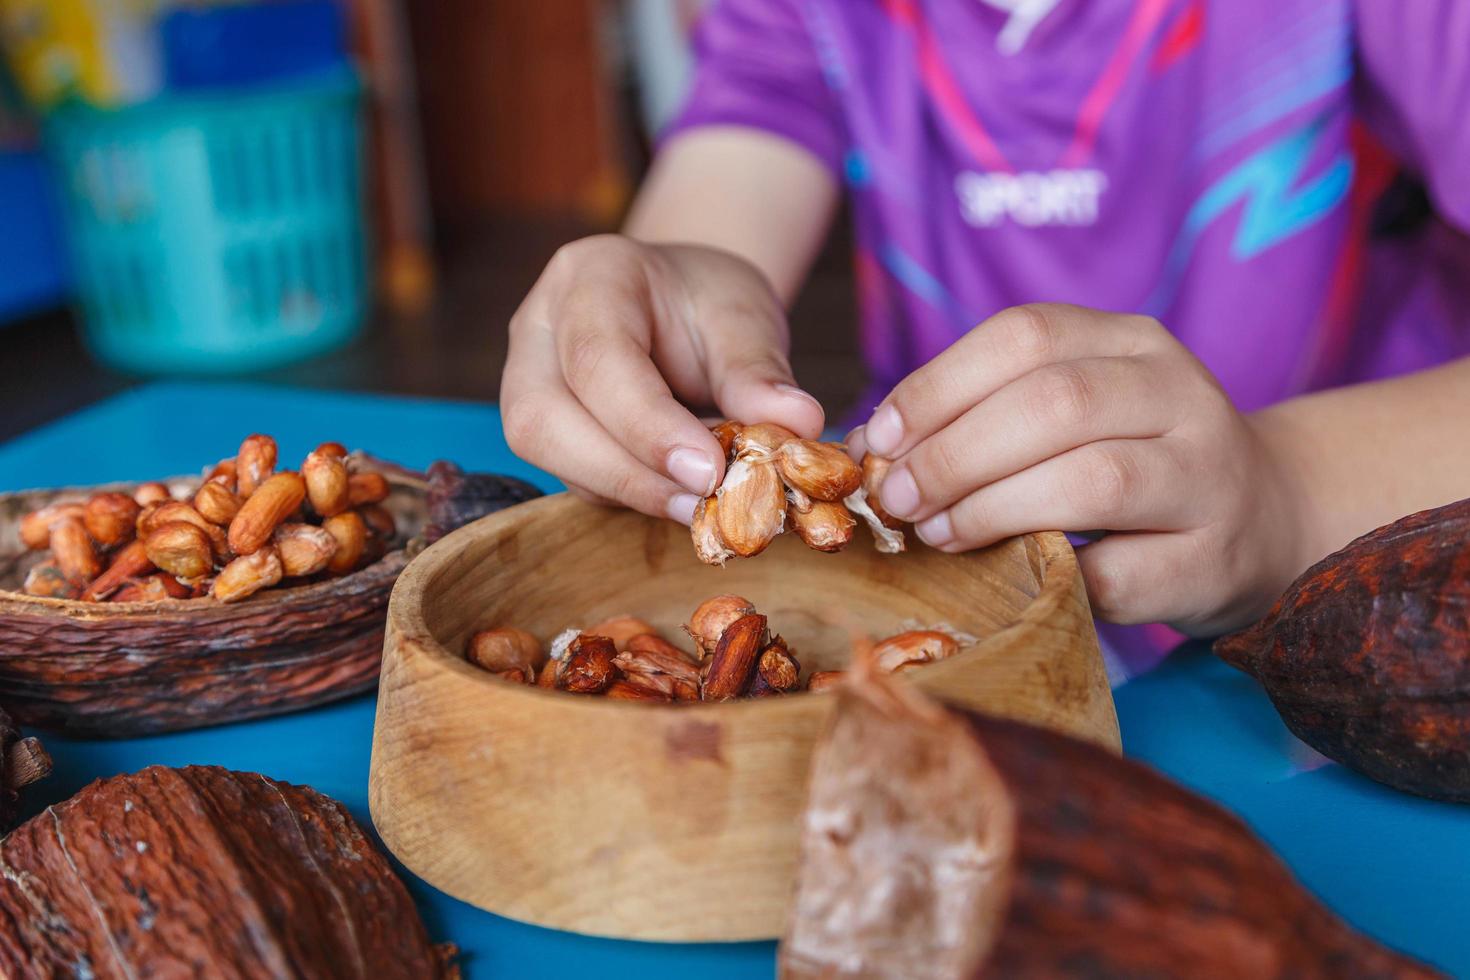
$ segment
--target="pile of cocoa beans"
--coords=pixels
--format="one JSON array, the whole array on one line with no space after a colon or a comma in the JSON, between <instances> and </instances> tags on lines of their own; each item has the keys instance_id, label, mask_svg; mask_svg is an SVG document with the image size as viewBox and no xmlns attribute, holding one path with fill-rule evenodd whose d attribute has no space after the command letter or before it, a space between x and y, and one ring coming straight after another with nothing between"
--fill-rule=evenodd
<instances>
[{"instance_id":1,"label":"pile of cocoa beans","mask_svg":"<svg viewBox=\"0 0 1470 980\"><path fill-rule=\"evenodd\" d=\"M881 510L877 493L890 462L869 453L859 465L842 445L805 440L779 425L764 423L747 425L727 420L711 428L727 457L725 477L714 493L697 504L690 530L697 556L703 563L721 565L732 557L750 557L763 551L778 534L789 529L811 548L825 552L840 552L852 539L858 516L869 525L880 553L899 553L906 547L901 522Z\"/></svg>"},{"instance_id":2,"label":"pile of cocoa beans","mask_svg":"<svg viewBox=\"0 0 1470 980\"><path fill-rule=\"evenodd\" d=\"M785 640L769 631L767 618L747 599L734 595L720 595L702 602L683 629L696 646L692 655L662 636L653 625L630 614L611 618L584 630L572 627L552 640L549 651L533 634L510 626L484 630L472 635L465 652L466 660L506 681L573 693L644 702L716 702L828 689L841 678L843 671L812 671L803 683L801 663ZM892 674L950 657L975 639L948 629L906 631L873 645L870 655L878 670Z\"/></svg>"},{"instance_id":3,"label":"pile of cocoa beans","mask_svg":"<svg viewBox=\"0 0 1470 980\"><path fill-rule=\"evenodd\" d=\"M257 434L245 438L236 456L219 461L189 498L179 499L161 482L142 483L130 493L104 491L85 499L57 501L27 515L20 524L20 536L27 549L50 552L50 559L33 566L23 588L30 595L88 601L149 602L210 596L222 602L238 601L268 587L345 575L374 562L388 551L397 532L394 518L382 504L391 490L383 474L367 468L340 443L325 442L307 456L299 471L277 470L277 444L271 437Z\"/></svg>"}]
</instances>

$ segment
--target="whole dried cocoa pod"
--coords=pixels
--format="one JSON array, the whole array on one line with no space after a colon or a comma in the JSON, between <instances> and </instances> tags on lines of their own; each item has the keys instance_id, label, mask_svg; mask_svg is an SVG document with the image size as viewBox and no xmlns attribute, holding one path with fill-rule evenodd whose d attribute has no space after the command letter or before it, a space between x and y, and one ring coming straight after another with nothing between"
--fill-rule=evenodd
<instances>
[{"instance_id":1,"label":"whole dried cocoa pod","mask_svg":"<svg viewBox=\"0 0 1470 980\"><path fill-rule=\"evenodd\" d=\"M1367 534L1312 567L1296 580L1261 623L1218 641L1213 649L1222 659L1258 679L1293 733L1324 755L1399 790L1433 798L1470 803L1470 618L1470 499L1417 514Z\"/></svg>"},{"instance_id":2,"label":"whole dried cocoa pod","mask_svg":"<svg viewBox=\"0 0 1470 980\"><path fill-rule=\"evenodd\" d=\"M280 526L273 532L272 543L280 557L284 576L289 577L302 577L315 574L325 569L337 550L337 541L325 528L299 523L288 523Z\"/></svg>"},{"instance_id":3,"label":"whole dried cocoa pod","mask_svg":"<svg viewBox=\"0 0 1470 980\"><path fill-rule=\"evenodd\" d=\"M391 489L386 478L379 472L350 473L347 490L349 506L356 507L368 504L379 503L388 497Z\"/></svg>"},{"instance_id":4,"label":"whole dried cocoa pod","mask_svg":"<svg viewBox=\"0 0 1470 980\"><path fill-rule=\"evenodd\" d=\"M74 517L66 517L53 524L50 530L50 545L54 561L63 574L69 579L89 582L102 573L103 565L81 519Z\"/></svg>"},{"instance_id":5,"label":"whole dried cocoa pod","mask_svg":"<svg viewBox=\"0 0 1470 980\"><path fill-rule=\"evenodd\" d=\"M731 700L744 694L753 679L760 654L769 644L766 616L751 613L730 624L723 632L711 661L701 692L702 700L715 702Z\"/></svg>"},{"instance_id":6,"label":"whole dried cocoa pod","mask_svg":"<svg viewBox=\"0 0 1470 980\"><path fill-rule=\"evenodd\" d=\"M792 529L805 544L814 550L831 553L842 550L852 539L857 521L844 504L824 501L812 501L805 511L795 507L787 512Z\"/></svg>"},{"instance_id":7,"label":"whole dried cocoa pod","mask_svg":"<svg viewBox=\"0 0 1470 980\"><path fill-rule=\"evenodd\" d=\"M205 975L219 978L330 977L418 980L453 978L452 948L433 947L405 887L344 807L310 789L213 767L155 768L98 781L10 833L0 844L0 920L8 924L0 941L0 977L92 977L98 980Z\"/></svg>"},{"instance_id":8,"label":"whole dried cocoa pod","mask_svg":"<svg viewBox=\"0 0 1470 980\"><path fill-rule=\"evenodd\" d=\"M253 433L243 441L236 458L236 490L240 497L248 500L274 473L278 456L277 444L272 437Z\"/></svg>"},{"instance_id":9,"label":"whole dried cocoa pod","mask_svg":"<svg viewBox=\"0 0 1470 980\"><path fill-rule=\"evenodd\" d=\"M222 527L228 527L238 513L243 501L224 484L216 482L206 482L196 491L192 503L195 510L210 523Z\"/></svg>"},{"instance_id":10,"label":"whole dried cocoa pod","mask_svg":"<svg viewBox=\"0 0 1470 980\"><path fill-rule=\"evenodd\" d=\"M716 521L720 536L735 556L748 557L761 553L784 528L786 515L786 497L784 488L774 463L749 457L738 457L727 470L726 475L717 492L718 505Z\"/></svg>"},{"instance_id":11,"label":"whole dried cocoa pod","mask_svg":"<svg viewBox=\"0 0 1470 980\"><path fill-rule=\"evenodd\" d=\"M590 694L601 694L617 677L617 671L614 665L616 654L615 646L611 638L581 634L573 640L556 675L556 685L560 689L575 693Z\"/></svg>"},{"instance_id":12,"label":"whole dried cocoa pod","mask_svg":"<svg viewBox=\"0 0 1470 980\"><path fill-rule=\"evenodd\" d=\"M451 531L492 513L541 496L541 491L525 481L506 476L472 473L467 473L451 462L437 461L427 470L428 482L427 498L429 522L424 531L424 541L431 543Z\"/></svg>"},{"instance_id":13,"label":"whole dried cocoa pod","mask_svg":"<svg viewBox=\"0 0 1470 980\"><path fill-rule=\"evenodd\" d=\"M307 456L300 472L307 487L307 497L313 509L324 518L334 516L347 508L349 503L349 474L343 457L313 452Z\"/></svg>"},{"instance_id":14,"label":"whole dried cocoa pod","mask_svg":"<svg viewBox=\"0 0 1470 980\"><path fill-rule=\"evenodd\" d=\"M520 669L528 679L534 677L536 673L547 661L547 654L539 640L528 632L519 629L502 627L481 631L472 636L466 650L466 661L492 673Z\"/></svg>"},{"instance_id":15,"label":"whole dried cocoa pod","mask_svg":"<svg viewBox=\"0 0 1470 980\"><path fill-rule=\"evenodd\" d=\"M697 645L702 657L712 656L725 630L738 619L756 612L756 608L749 600L737 595L725 594L709 598L699 605L684 628Z\"/></svg>"},{"instance_id":16,"label":"whole dried cocoa pod","mask_svg":"<svg viewBox=\"0 0 1470 980\"><path fill-rule=\"evenodd\" d=\"M152 572L155 566L147 554L146 541L136 539L117 552L106 570L89 584L79 597L85 601L96 601L107 598L115 590L121 587L129 580Z\"/></svg>"},{"instance_id":17,"label":"whole dried cocoa pod","mask_svg":"<svg viewBox=\"0 0 1470 980\"><path fill-rule=\"evenodd\" d=\"M165 503L173 499L172 494L168 487L160 482L147 482L136 487L133 493L134 500L142 507L146 508L152 505Z\"/></svg>"},{"instance_id":18,"label":"whole dried cocoa pod","mask_svg":"<svg viewBox=\"0 0 1470 980\"><path fill-rule=\"evenodd\" d=\"M279 554L273 546L267 545L250 554L237 557L223 568L213 582L210 594L219 602L232 602L239 601L261 590L278 584L283 578L283 564Z\"/></svg>"},{"instance_id":19,"label":"whole dried cocoa pod","mask_svg":"<svg viewBox=\"0 0 1470 980\"><path fill-rule=\"evenodd\" d=\"M942 980L994 977L1418 978L1434 972L1353 932L1297 883L1283 864L1235 817L1154 772L1089 743L1020 723L946 710L909 686L860 666L840 689L833 722L816 747L804 815L797 892L780 955L780 975L788 980L849 977Z\"/></svg>"},{"instance_id":20,"label":"whole dried cocoa pod","mask_svg":"<svg viewBox=\"0 0 1470 980\"><path fill-rule=\"evenodd\" d=\"M77 599L82 598L86 584L67 577L55 563L48 562L32 566L27 573L22 588L26 594L39 597L62 599Z\"/></svg>"},{"instance_id":21,"label":"whole dried cocoa pod","mask_svg":"<svg viewBox=\"0 0 1470 980\"><path fill-rule=\"evenodd\" d=\"M180 521L162 524L153 530L145 540L145 552L149 561L159 568L178 578L187 580L198 579L208 574L213 568L213 557L209 538L201 528L190 523Z\"/></svg>"},{"instance_id":22,"label":"whole dried cocoa pod","mask_svg":"<svg viewBox=\"0 0 1470 980\"><path fill-rule=\"evenodd\" d=\"M64 519L71 518L84 521L86 510L85 502L78 501L66 501L49 504L25 515L20 521L18 531L23 544L30 550L46 550L50 545L51 526Z\"/></svg>"},{"instance_id":23,"label":"whole dried cocoa pod","mask_svg":"<svg viewBox=\"0 0 1470 980\"><path fill-rule=\"evenodd\" d=\"M230 547L236 555L250 554L270 540L275 528L285 521L305 501L305 483L297 473L283 472L269 477L245 502L229 527L228 540Z\"/></svg>"},{"instance_id":24,"label":"whole dried cocoa pod","mask_svg":"<svg viewBox=\"0 0 1470 980\"><path fill-rule=\"evenodd\" d=\"M0 708L0 839L13 828L19 811L20 791L25 787L49 775L52 768L51 758L39 741L33 737L23 737L4 710Z\"/></svg>"},{"instance_id":25,"label":"whole dried cocoa pod","mask_svg":"<svg viewBox=\"0 0 1470 980\"><path fill-rule=\"evenodd\" d=\"M840 501L855 492L862 485L863 475L860 465L844 450L843 446L807 440L791 439L782 444L774 457L783 482L814 500L831 502Z\"/></svg>"},{"instance_id":26,"label":"whole dried cocoa pod","mask_svg":"<svg viewBox=\"0 0 1470 980\"><path fill-rule=\"evenodd\" d=\"M605 620L587 628L585 632L590 635L605 636L611 638L619 652L626 650L631 639L641 635L657 635L657 629L645 621L629 615L619 615Z\"/></svg>"},{"instance_id":27,"label":"whole dried cocoa pod","mask_svg":"<svg viewBox=\"0 0 1470 980\"><path fill-rule=\"evenodd\" d=\"M336 547L327 567L329 572L336 575L346 574L356 568L362 557L366 543L366 527L360 516L354 511L346 511L326 519L321 527L335 539Z\"/></svg>"},{"instance_id":28,"label":"whole dried cocoa pod","mask_svg":"<svg viewBox=\"0 0 1470 980\"><path fill-rule=\"evenodd\" d=\"M736 556L720 534L718 523L718 514L719 502L715 495L701 500L696 506L691 523L691 535L697 557L706 564L723 566L726 561Z\"/></svg>"},{"instance_id":29,"label":"whole dried cocoa pod","mask_svg":"<svg viewBox=\"0 0 1470 980\"><path fill-rule=\"evenodd\" d=\"M103 548L110 549L127 543L135 538L137 518L142 509L132 497L122 493L108 492L95 495L87 502L83 519L87 531L94 541Z\"/></svg>"}]
</instances>

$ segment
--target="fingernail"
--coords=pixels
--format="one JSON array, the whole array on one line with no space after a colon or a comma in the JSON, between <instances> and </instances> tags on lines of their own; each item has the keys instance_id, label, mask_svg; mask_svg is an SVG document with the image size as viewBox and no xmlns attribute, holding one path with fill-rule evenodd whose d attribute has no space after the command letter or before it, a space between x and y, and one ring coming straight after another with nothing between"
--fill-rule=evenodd
<instances>
[{"instance_id":1,"label":"fingernail","mask_svg":"<svg viewBox=\"0 0 1470 980\"><path fill-rule=\"evenodd\" d=\"M670 519L674 520L686 525L691 524L696 506L701 498L692 494L677 494L670 498L667 507L667 513Z\"/></svg>"},{"instance_id":2,"label":"fingernail","mask_svg":"<svg viewBox=\"0 0 1470 980\"><path fill-rule=\"evenodd\" d=\"M850 455L855 459L861 460L866 453L867 449L865 430L865 426L859 426L848 433L843 441Z\"/></svg>"},{"instance_id":3,"label":"fingernail","mask_svg":"<svg viewBox=\"0 0 1470 980\"><path fill-rule=\"evenodd\" d=\"M884 509L896 517L906 518L913 514L920 506L920 495L916 482L905 465L891 469L884 479L880 492L880 501Z\"/></svg>"},{"instance_id":4,"label":"fingernail","mask_svg":"<svg viewBox=\"0 0 1470 980\"><path fill-rule=\"evenodd\" d=\"M914 526L915 532L923 542L934 548L941 548L951 543L954 538L954 534L950 517L948 512L941 512Z\"/></svg>"},{"instance_id":5,"label":"fingernail","mask_svg":"<svg viewBox=\"0 0 1470 980\"><path fill-rule=\"evenodd\" d=\"M667 458L667 470L672 479L691 492L700 496L707 496L714 491L715 468L713 463L706 454L698 450L686 447L680 447L671 451Z\"/></svg>"},{"instance_id":6,"label":"fingernail","mask_svg":"<svg viewBox=\"0 0 1470 980\"><path fill-rule=\"evenodd\" d=\"M897 410L891 404L880 407L873 415L865 427L866 444L871 451L882 457L891 457L898 449L904 437L903 422Z\"/></svg>"},{"instance_id":7,"label":"fingernail","mask_svg":"<svg viewBox=\"0 0 1470 980\"><path fill-rule=\"evenodd\" d=\"M783 394L799 396L814 406L820 409L821 407L817 399L809 393L794 385L783 383L777 383L773 385L774 389Z\"/></svg>"}]
</instances>

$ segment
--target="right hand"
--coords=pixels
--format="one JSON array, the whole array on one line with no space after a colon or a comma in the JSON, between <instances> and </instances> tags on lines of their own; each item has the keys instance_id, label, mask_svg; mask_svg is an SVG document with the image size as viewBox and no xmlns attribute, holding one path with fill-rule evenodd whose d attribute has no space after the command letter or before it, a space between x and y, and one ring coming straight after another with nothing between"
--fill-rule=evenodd
<instances>
[{"instance_id":1,"label":"right hand","mask_svg":"<svg viewBox=\"0 0 1470 980\"><path fill-rule=\"evenodd\" d=\"M713 405L728 418L779 423L806 438L817 438L825 420L819 403L795 385L788 359L789 335L784 313L769 283L753 265L729 252L705 246L646 244L614 234L573 241L558 251L511 320L509 354L500 390L506 438L515 454L562 479L575 494L599 502L625 505L648 515L689 522L698 498L709 495L724 477L724 459L718 441L685 405Z\"/></svg>"}]
</instances>

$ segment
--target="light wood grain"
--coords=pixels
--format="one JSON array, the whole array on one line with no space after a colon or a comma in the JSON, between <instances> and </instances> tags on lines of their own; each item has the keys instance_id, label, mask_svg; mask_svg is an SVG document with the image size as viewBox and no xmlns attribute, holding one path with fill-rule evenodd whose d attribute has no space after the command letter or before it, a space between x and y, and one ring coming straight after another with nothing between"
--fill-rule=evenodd
<instances>
[{"instance_id":1,"label":"light wood grain","mask_svg":"<svg viewBox=\"0 0 1470 980\"><path fill-rule=\"evenodd\" d=\"M833 706L831 696L807 694L719 705L666 706L613 702L505 683L464 662L460 653L473 630L513 624L547 640L562 629L626 612L650 620L672 640L700 600L728 591L751 598L810 670L843 667L855 638L889 636L910 621L949 624L983 639L954 658L904 675L944 700L1052 727L1117 749L1117 720L1074 556L1061 534L1032 534L971 555L949 556L918 545L901 557L879 556L864 538L839 555L819 554L784 534L763 555L718 569L698 564L683 527L558 496L531 502L470 525L429 548L400 576L391 600L373 750L370 795L372 817L386 844L407 866L441 890L500 915L582 933L668 941L745 940L780 935L794 880L799 815L811 749Z\"/></svg>"}]
</instances>

